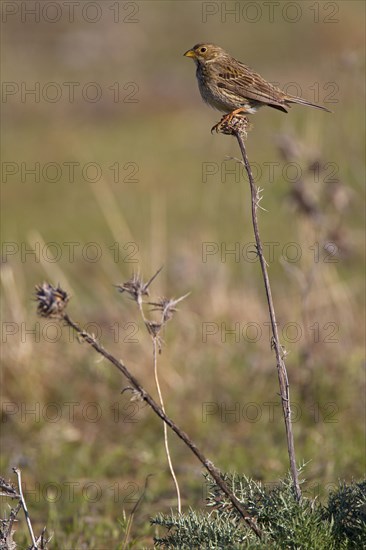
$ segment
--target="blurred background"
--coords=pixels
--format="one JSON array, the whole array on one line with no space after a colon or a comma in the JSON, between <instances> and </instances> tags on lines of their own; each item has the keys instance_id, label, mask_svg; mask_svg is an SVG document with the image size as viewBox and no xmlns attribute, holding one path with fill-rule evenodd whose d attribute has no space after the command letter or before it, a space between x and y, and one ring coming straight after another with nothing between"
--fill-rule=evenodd
<instances>
[{"instance_id":1,"label":"blurred background","mask_svg":"<svg viewBox=\"0 0 366 550\"><path fill-rule=\"evenodd\" d=\"M274 355L270 346L268 319L263 283L253 247L249 187L240 163L236 140L209 132L222 115L204 105L198 93L194 64L182 54L199 41L214 42L289 92L330 108L333 114L295 105L287 115L265 107L253 118L246 148L263 195L260 223L282 343L285 347L294 413L294 432L298 464L306 462L304 494L322 497L340 479L357 480L364 475L364 207L364 40L365 4L361 2L168 2L150 1L104 2L2 2L2 12L2 422L1 474L9 480L16 464L22 469L28 506L37 531L45 525L54 535L53 548L113 548L122 540L125 523L144 489L146 476L153 474L134 518L131 535L137 548L153 545L149 517L177 506L163 446L163 427L148 408L120 393L126 384L119 373L56 321L37 319L33 287L45 280L60 285L72 295L67 312L128 366L133 373L155 397L151 342L133 302L113 288L139 271L146 281L161 265L165 267L151 287L151 297L176 297L190 293L166 328L159 368L167 412L191 437L216 466L225 471L238 471L267 483L275 482L289 470ZM200 465L175 436L170 434L171 451L185 506L204 507L205 491ZM20 523L17 533L27 532Z\"/></svg>"}]
</instances>

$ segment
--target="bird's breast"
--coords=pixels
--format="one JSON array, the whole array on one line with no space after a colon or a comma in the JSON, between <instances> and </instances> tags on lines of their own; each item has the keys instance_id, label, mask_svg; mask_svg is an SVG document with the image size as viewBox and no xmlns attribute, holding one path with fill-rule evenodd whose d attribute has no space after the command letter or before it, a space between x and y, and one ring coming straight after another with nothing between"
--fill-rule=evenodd
<instances>
[{"instance_id":1,"label":"bird's breast","mask_svg":"<svg viewBox=\"0 0 366 550\"><path fill-rule=\"evenodd\" d=\"M220 111L226 112L230 112L231 106L228 105L227 101L223 98L222 94L215 81L214 75L210 75L208 71L203 67L198 66L197 69L196 74L199 88L202 99L212 107ZM235 105L232 108L234 110Z\"/></svg>"}]
</instances>

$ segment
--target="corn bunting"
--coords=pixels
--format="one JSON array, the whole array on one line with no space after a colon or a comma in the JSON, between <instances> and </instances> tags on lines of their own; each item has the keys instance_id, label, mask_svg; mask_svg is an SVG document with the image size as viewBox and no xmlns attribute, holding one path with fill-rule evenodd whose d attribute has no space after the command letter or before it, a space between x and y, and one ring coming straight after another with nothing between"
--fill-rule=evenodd
<instances>
[{"instance_id":1,"label":"corn bunting","mask_svg":"<svg viewBox=\"0 0 366 550\"><path fill-rule=\"evenodd\" d=\"M235 115L241 113L254 114L260 106L266 105L287 113L292 104L299 104L314 107L329 112L327 108L310 102L300 97L290 95L268 82L246 65L232 57L220 47L209 43L201 43L184 53L184 56L193 58L197 67L196 75L200 92L203 100L213 107L228 114L226 118L230 120Z\"/></svg>"}]
</instances>

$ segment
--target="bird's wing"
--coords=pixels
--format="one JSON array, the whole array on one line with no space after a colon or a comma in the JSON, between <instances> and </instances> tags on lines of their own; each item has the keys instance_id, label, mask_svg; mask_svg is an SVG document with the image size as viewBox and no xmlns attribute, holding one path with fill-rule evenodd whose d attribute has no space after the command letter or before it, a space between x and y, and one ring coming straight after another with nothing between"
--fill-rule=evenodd
<instances>
[{"instance_id":1,"label":"bird's wing","mask_svg":"<svg viewBox=\"0 0 366 550\"><path fill-rule=\"evenodd\" d=\"M218 86L244 99L251 99L280 109L287 112L286 97L285 93L281 90L268 82L241 62L238 62L234 65L225 67L225 69L218 72Z\"/></svg>"}]
</instances>

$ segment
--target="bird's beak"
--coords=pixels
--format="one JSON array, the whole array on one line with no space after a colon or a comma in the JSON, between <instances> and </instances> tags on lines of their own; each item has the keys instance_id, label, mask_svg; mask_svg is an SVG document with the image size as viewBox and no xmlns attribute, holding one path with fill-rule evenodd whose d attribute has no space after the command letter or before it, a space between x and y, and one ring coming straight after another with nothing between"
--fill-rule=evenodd
<instances>
[{"instance_id":1,"label":"bird's beak","mask_svg":"<svg viewBox=\"0 0 366 550\"><path fill-rule=\"evenodd\" d=\"M196 55L193 49L191 49L187 51L184 54L184 56L194 58L196 57Z\"/></svg>"}]
</instances>

